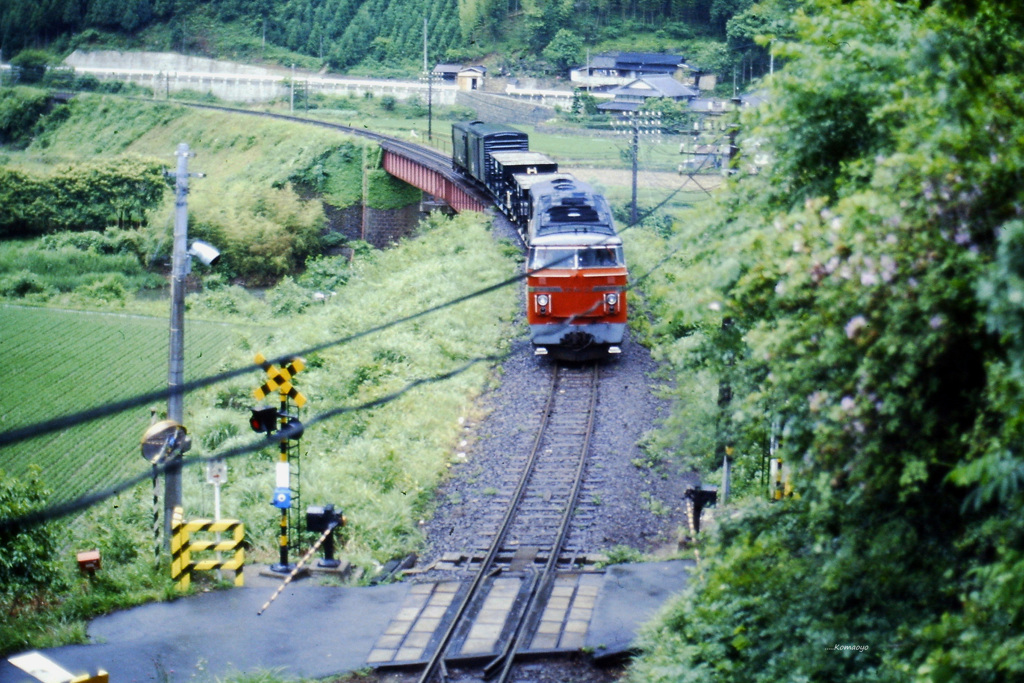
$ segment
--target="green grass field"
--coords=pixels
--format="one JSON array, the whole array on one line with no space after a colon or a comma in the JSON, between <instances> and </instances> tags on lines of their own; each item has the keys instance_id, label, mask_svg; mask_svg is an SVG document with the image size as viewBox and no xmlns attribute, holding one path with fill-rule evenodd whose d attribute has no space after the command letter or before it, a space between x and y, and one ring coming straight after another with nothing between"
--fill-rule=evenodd
<instances>
[{"instance_id":1,"label":"green grass field","mask_svg":"<svg viewBox=\"0 0 1024 683\"><path fill-rule=\"evenodd\" d=\"M5 363L0 400L0 428L5 431L167 387L169 319L106 313L93 313L0 305L0 347ZM140 456L139 439L150 422L150 410L145 407L0 448L0 470L19 477L35 464L57 500L68 499L138 473L149 466ZM190 321L186 323L186 379L212 373L218 366L234 337L232 326ZM163 413L167 404L161 401L156 407Z\"/></svg>"}]
</instances>

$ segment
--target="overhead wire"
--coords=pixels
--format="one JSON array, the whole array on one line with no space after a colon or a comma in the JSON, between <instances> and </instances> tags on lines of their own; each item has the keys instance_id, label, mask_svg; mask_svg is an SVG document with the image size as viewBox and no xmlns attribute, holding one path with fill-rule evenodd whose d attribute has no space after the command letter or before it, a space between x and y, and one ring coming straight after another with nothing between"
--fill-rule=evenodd
<instances>
[{"instance_id":1,"label":"overhead wire","mask_svg":"<svg viewBox=\"0 0 1024 683\"><path fill-rule=\"evenodd\" d=\"M10 533L58 519L87 509L156 476L164 474L169 468L178 466L184 468L199 464L230 460L257 451L286 439L294 438L297 427L291 426L282 429L264 438L249 442L213 455L185 457L155 465L150 471L145 471L99 491L62 503L42 508L11 518L0 519L0 535ZM475 357L455 369L429 377L417 379L390 393L354 406L343 406L319 413L304 421L302 429L344 414L373 409L396 400L419 386L446 381L463 373L480 363L498 362L509 357L511 352Z\"/></svg>"},{"instance_id":2,"label":"overhead wire","mask_svg":"<svg viewBox=\"0 0 1024 683\"><path fill-rule=\"evenodd\" d=\"M175 391L184 394L263 368L262 364L255 363L190 381L173 390L164 388L47 420L33 424L0 432L0 447L58 431L169 398ZM284 364L296 357L304 356L358 340L496 291L524 280L538 270L529 270L448 301L381 324L356 333L324 342L299 350L294 353L281 355L268 360L272 364ZM679 187L635 222L616 232L621 234L638 225L673 198L683 188ZM550 267L569 257L565 257L544 267Z\"/></svg>"},{"instance_id":3,"label":"overhead wire","mask_svg":"<svg viewBox=\"0 0 1024 683\"><path fill-rule=\"evenodd\" d=\"M194 464L225 460L254 452L268 445L268 440L260 440L215 455L187 458L164 464L101 490L66 502L36 510L14 518L0 519L0 533L11 533L26 527L34 526L82 511L163 473L168 467L178 465L183 468ZM23 427L0 432L0 447L112 415L168 397L173 393L168 389L161 389ZM284 364L295 358L361 339L407 322L415 320L517 283L554 264L548 264L542 268L530 270L442 303L367 329L357 333L311 346L294 353L281 355L269 360L273 364ZM312 425L342 414L370 409L391 402L418 386L447 380L482 362L498 362L508 358L510 353L474 358L457 369L428 378L415 380L393 393L357 406L346 406L323 412L306 421L305 425ZM263 368L263 364L254 363L242 367L190 381L173 390L184 394ZM655 206L648 210L634 222L617 231L617 236L637 226L666 204L685 187L685 182ZM667 261L667 257L625 289L630 289ZM562 325L568 327L584 312L568 318Z\"/></svg>"}]
</instances>

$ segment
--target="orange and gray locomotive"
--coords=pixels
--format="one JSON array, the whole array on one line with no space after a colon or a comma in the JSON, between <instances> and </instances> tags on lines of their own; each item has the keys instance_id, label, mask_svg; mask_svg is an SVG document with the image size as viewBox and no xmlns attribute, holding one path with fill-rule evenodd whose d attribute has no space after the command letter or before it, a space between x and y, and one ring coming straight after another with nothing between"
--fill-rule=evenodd
<instances>
[{"instance_id":1,"label":"orange and gray locomotive","mask_svg":"<svg viewBox=\"0 0 1024 683\"><path fill-rule=\"evenodd\" d=\"M620 354L627 323L626 289L628 276L622 247L607 199L588 184L558 170L557 164L545 155L528 150L528 135L511 127L474 121L453 124L453 165L456 171L465 174L485 187L501 211L516 225L527 249L527 317L536 354L577 360Z\"/></svg>"}]
</instances>

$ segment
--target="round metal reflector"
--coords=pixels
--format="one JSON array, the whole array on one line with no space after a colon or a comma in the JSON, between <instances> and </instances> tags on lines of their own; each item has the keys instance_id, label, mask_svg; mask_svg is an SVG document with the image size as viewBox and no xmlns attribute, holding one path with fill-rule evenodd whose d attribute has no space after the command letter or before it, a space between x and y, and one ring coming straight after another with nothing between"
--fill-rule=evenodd
<instances>
[{"instance_id":1,"label":"round metal reflector","mask_svg":"<svg viewBox=\"0 0 1024 683\"><path fill-rule=\"evenodd\" d=\"M155 466L179 456L185 447L187 430L184 426L172 420L162 420L151 425L142 436L141 443L141 453L143 458Z\"/></svg>"}]
</instances>

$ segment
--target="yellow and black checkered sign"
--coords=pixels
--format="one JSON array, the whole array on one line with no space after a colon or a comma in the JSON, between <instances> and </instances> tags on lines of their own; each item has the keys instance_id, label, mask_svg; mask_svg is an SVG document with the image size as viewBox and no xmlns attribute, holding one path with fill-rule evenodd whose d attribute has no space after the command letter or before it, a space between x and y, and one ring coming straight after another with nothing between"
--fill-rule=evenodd
<instances>
[{"instance_id":1,"label":"yellow and black checkered sign","mask_svg":"<svg viewBox=\"0 0 1024 683\"><path fill-rule=\"evenodd\" d=\"M283 368L270 364L262 354L258 353L255 357L255 362L263 367L268 376L267 381L253 392L256 398L261 400L271 393L276 391L283 397L287 397L293 400L298 407L302 407L308 399L290 383L293 376L305 369L305 362L300 358L294 358Z\"/></svg>"}]
</instances>

